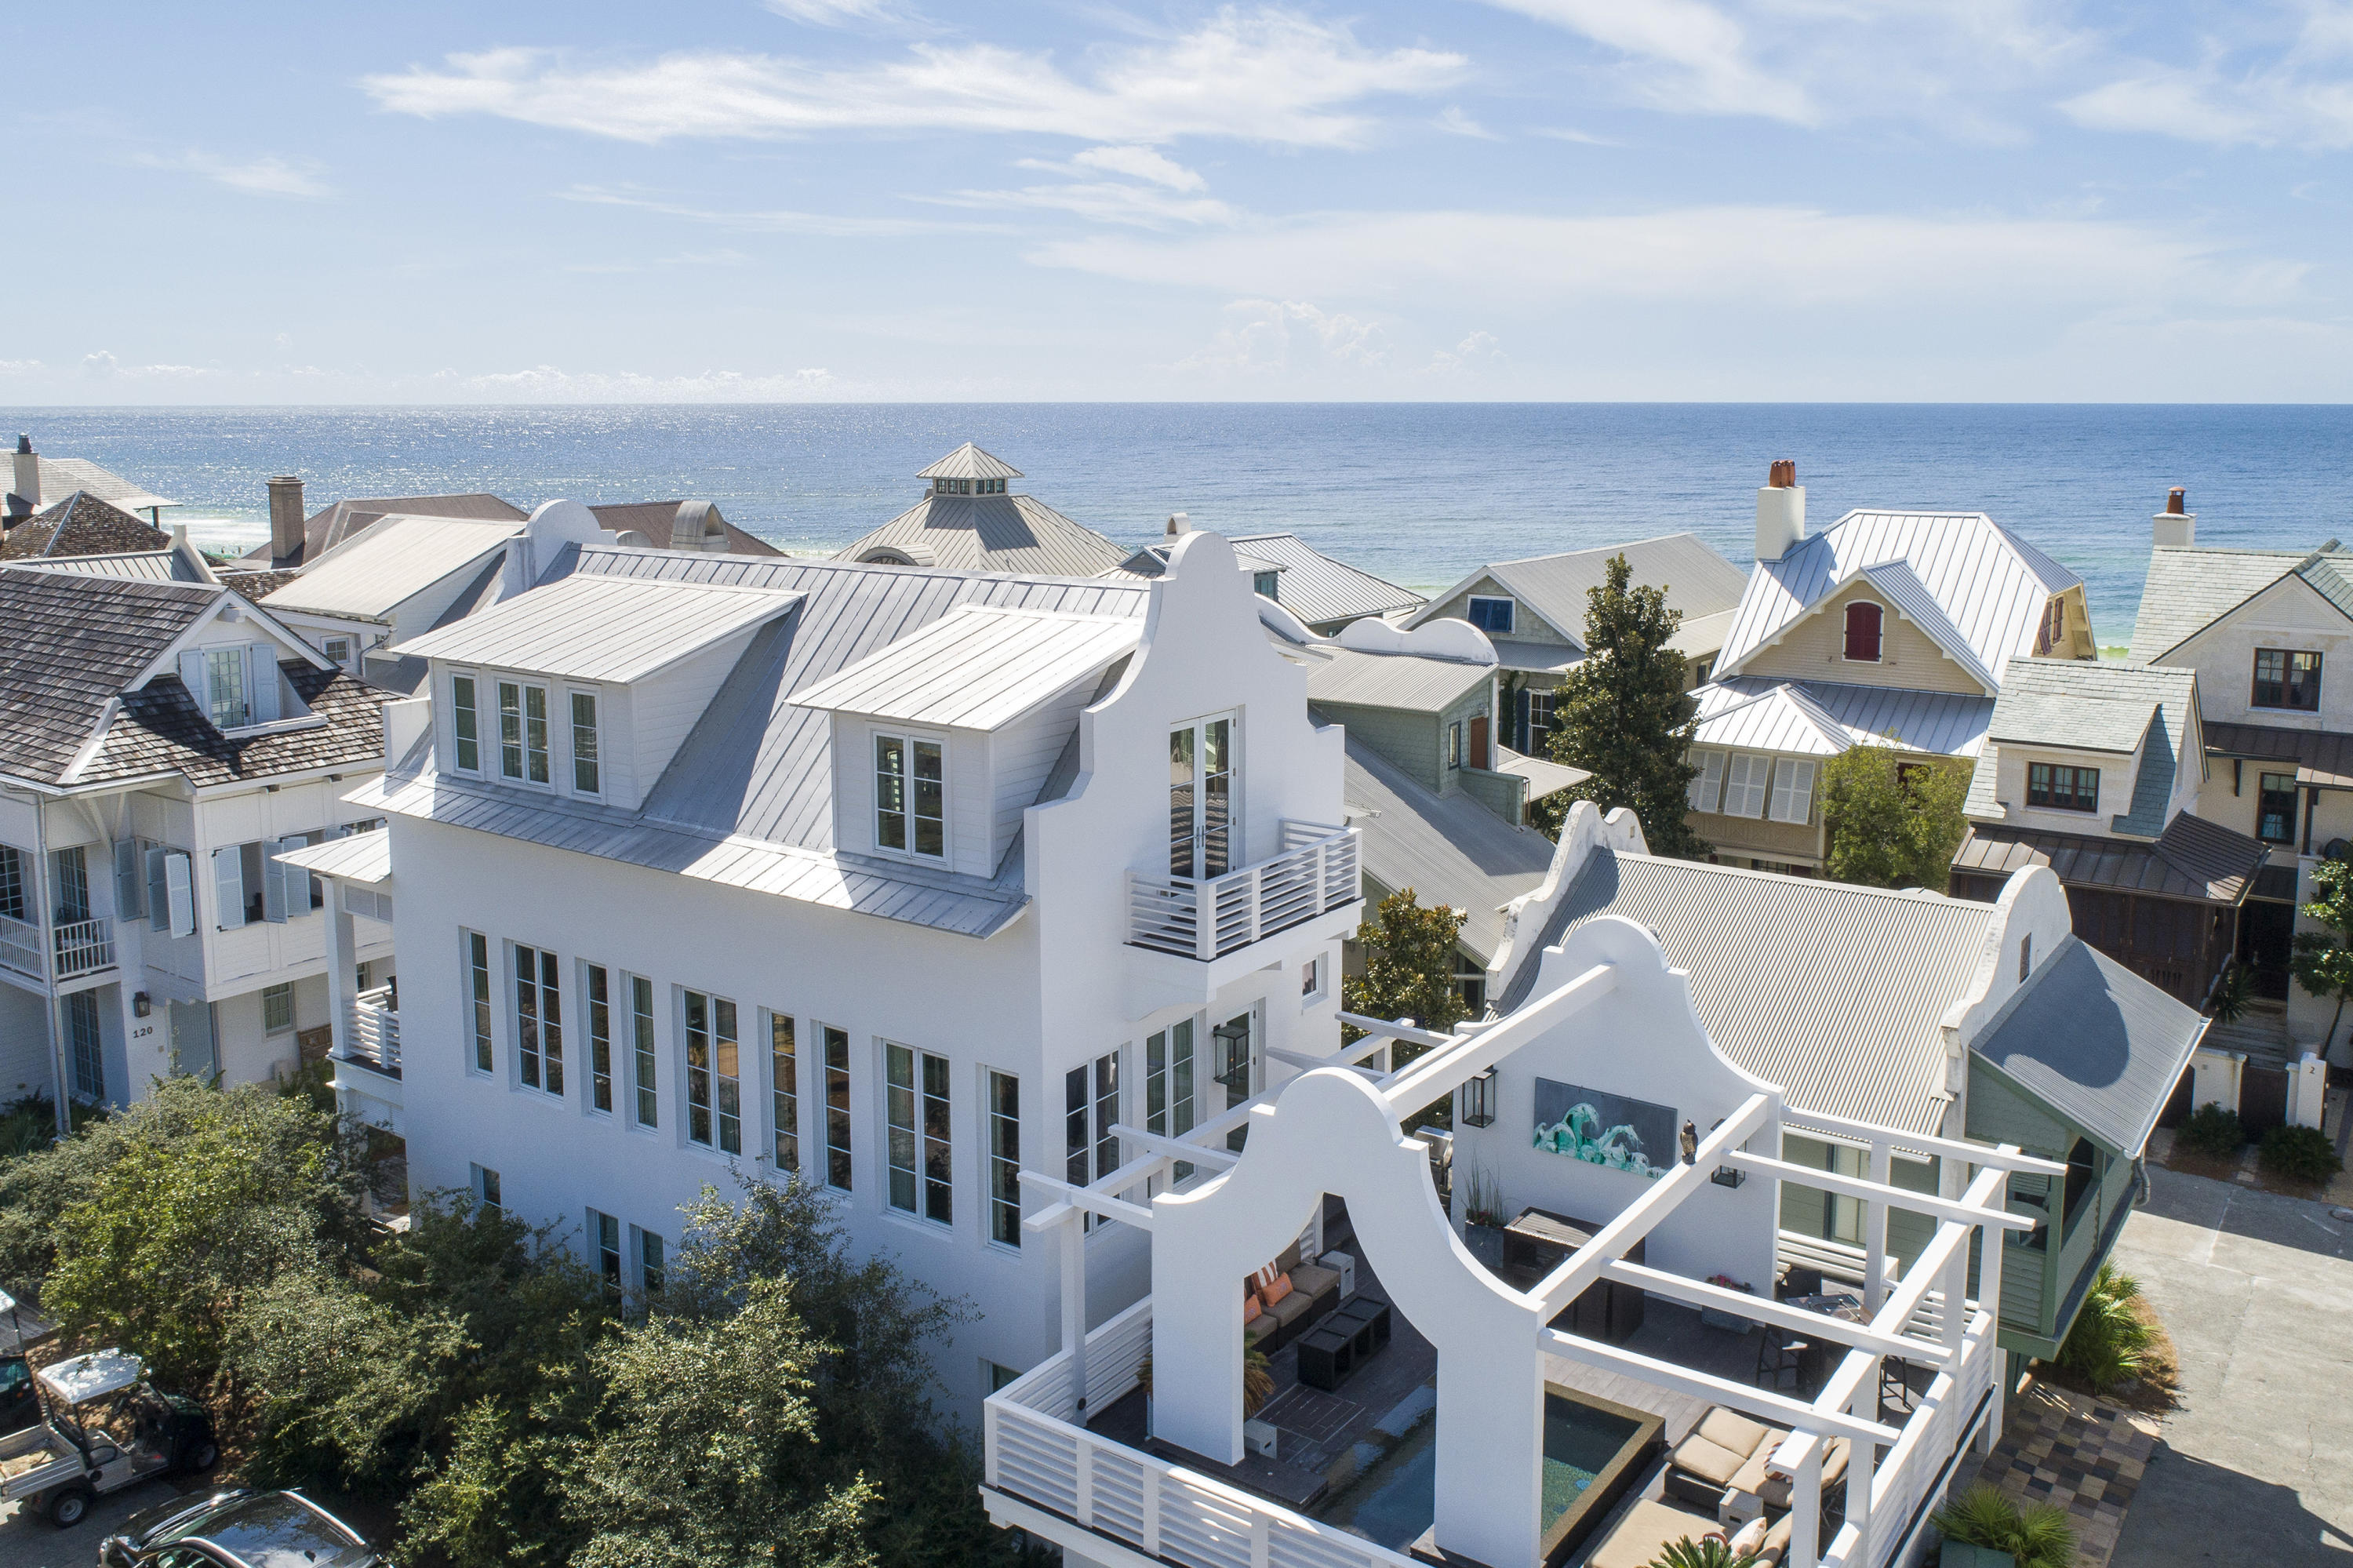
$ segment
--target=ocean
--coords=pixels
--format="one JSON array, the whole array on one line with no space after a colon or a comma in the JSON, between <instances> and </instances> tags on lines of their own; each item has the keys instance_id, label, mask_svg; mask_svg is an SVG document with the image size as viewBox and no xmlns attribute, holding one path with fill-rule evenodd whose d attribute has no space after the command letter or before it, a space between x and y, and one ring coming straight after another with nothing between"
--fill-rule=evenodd
<instances>
[{"instance_id":1,"label":"ocean","mask_svg":"<svg viewBox=\"0 0 2353 1568\"><path fill-rule=\"evenodd\" d=\"M2147 563L2150 518L2172 485L2187 485L2202 544L2304 548L2346 534L2353 502L2353 408L2332 406L1182 404L658 406L491 408L16 408L2 415L50 456L87 458L185 504L174 514L202 545L242 550L266 537L266 477L300 472L312 510L343 497L490 491L527 508L555 496L593 503L709 496L737 524L789 550L831 550L906 508L923 490L914 471L968 439L1025 471L1016 487L1124 543L1157 538L1168 512L1227 533L1284 529L1382 577L1426 592L1451 584L1478 564L1691 529L1745 566L1753 555L1754 496L1772 459L1795 459L1817 529L1855 506L1986 511L2083 576L2102 644L2127 642Z\"/></svg>"}]
</instances>

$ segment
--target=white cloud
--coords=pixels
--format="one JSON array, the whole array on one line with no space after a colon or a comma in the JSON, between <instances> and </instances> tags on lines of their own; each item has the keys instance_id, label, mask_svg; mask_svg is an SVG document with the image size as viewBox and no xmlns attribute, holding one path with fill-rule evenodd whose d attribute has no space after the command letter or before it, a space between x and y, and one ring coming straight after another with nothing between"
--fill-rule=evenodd
<instances>
[{"instance_id":1,"label":"white cloud","mask_svg":"<svg viewBox=\"0 0 2353 1568\"><path fill-rule=\"evenodd\" d=\"M910 19L904 12L888 0L764 0L768 11L804 25L829 27L862 26L902 26Z\"/></svg>"},{"instance_id":2,"label":"white cloud","mask_svg":"<svg viewBox=\"0 0 2353 1568\"><path fill-rule=\"evenodd\" d=\"M2066 218L1837 214L1800 207L1712 206L1625 216L1557 217L1468 211L1334 214L1169 240L1103 234L1048 242L1031 249L1030 260L1145 283L1204 289L1253 297L1400 300L1443 294L1536 305L1616 300L1860 307L1892 302L1920 310L1962 302L2007 309L2031 303L2107 304L2125 300L2205 299L2243 308L2295 295L2306 266L2240 256L2225 244L2138 225Z\"/></svg>"},{"instance_id":3,"label":"white cloud","mask_svg":"<svg viewBox=\"0 0 2353 1568\"><path fill-rule=\"evenodd\" d=\"M911 218L881 218L811 213L785 209L738 211L696 207L632 192L591 185L579 185L557 194L561 199L586 204L628 207L747 233L801 233L833 238L893 238L950 230L978 231L983 226Z\"/></svg>"},{"instance_id":4,"label":"white cloud","mask_svg":"<svg viewBox=\"0 0 2353 1568\"><path fill-rule=\"evenodd\" d=\"M167 363L124 366L112 352L101 349L84 355L79 367L82 375L110 379L158 380L189 380L211 374L204 367Z\"/></svg>"},{"instance_id":5,"label":"white cloud","mask_svg":"<svg viewBox=\"0 0 2353 1568\"><path fill-rule=\"evenodd\" d=\"M1529 133L1542 138L1599 147L1619 147L1624 145L1622 142L1567 127L1536 127L1530 130Z\"/></svg>"},{"instance_id":6,"label":"white cloud","mask_svg":"<svg viewBox=\"0 0 2353 1568\"><path fill-rule=\"evenodd\" d=\"M1507 357L1501 350L1499 340L1492 334L1482 330L1471 332L1451 349L1434 350L1429 364L1417 372L1417 376L1444 383L1470 380L1481 370L1503 363Z\"/></svg>"},{"instance_id":7,"label":"white cloud","mask_svg":"<svg viewBox=\"0 0 2353 1568\"><path fill-rule=\"evenodd\" d=\"M1227 203L1212 197L1182 196L1152 186L1110 182L1029 186L1014 190L965 190L947 195L919 198L934 204L976 208L1053 210L1071 213L1092 220L1151 228L1232 222L1238 215Z\"/></svg>"},{"instance_id":8,"label":"white cloud","mask_svg":"<svg viewBox=\"0 0 2353 1568\"><path fill-rule=\"evenodd\" d=\"M1207 185L1202 175L1145 145L1092 147L1074 154L1071 163L1085 168L1146 180L1179 191L1199 191Z\"/></svg>"},{"instance_id":9,"label":"white cloud","mask_svg":"<svg viewBox=\"0 0 2353 1568\"><path fill-rule=\"evenodd\" d=\"M834 131L934 131L1052 134L1103 143L1156 144L1196 134L1298 146L1354 146L1368 140L1374 122L1352 107L1378 95L1437 92L1463 76L1461 56L1421 48L1366 48L1346 26L1282 9L1226 9L1181 36L1095 51L1084 80L1065 73L1050 56L987 45L914 44L896 61L837 69L777 57L711 51L677 52L651 61L593 65L548 49L511 48L448 56L444 66L364 77L363 86L385 111L427 117L481 114L648 143L681 137L776 137Z\"/></svg>"},{"instance_id":10,"label":"white cloud","mask_svg":"<svg viewBox=\"0 0 2353 1568\"><path fill-rule=\"evenodd\" d=\"M707 371L693 375L656 376L638 372L571 372L554 366L543 365L522 370L462 376L445 373L465 389L501 401L598 402L736 402L804 400L834 388L833 372L818 366L783 373L748 375L738 371Z\"/></svg>"},{"instance_id":11,"label":"white cloud","mask_svg":"<svg viewBox=\"0 0 2353 1568\"><path fill-rule=\"evenodd\" d=\"M2067 100L2059 107L2078 123L2089 129L2158 134L2214 146L2288 144L2311 149L2338 150L2353 145L2353 73L2347 69L2353 53L2353 6L2316 3L2301 7L2295 36L2270 58L2257 61L2213 50L2194 68L2141 61L2113 80Z\"/></svg>"},{"instance_id":12,"label":"white cloud","mask_svg":"<svg viewBox=\"0 0 2353 1568\"><path fill-rule=\"evenodd\" d=\"M1176 365L1176 371L1226 377L1267 378L1336 371L1360 376L1385 371L1388 360L1388 335L1380 324L1344 313L1328 313L1310 302L1241 299L1226 306L1227 323L1206 345Z\"/></svg>"},{"instance_id":13,"label":"white cloud","mask_svg":"<svg viewBox=\"0 0 2353 1568\"><path fill-rule=\"evenodd\" d=\"M314 160L303 160L298 164L270 154L241 161L197 149L189 149L173 154L142 152L132 154L132 161L145 167L193 174L247 194L304 198L321 197L330 194Z\"/></svg>"},{"instance_id":14,"label":"white cloud","mask_svg":"<svg viewBox=\"0 0 2353 1568\"><path fill-rule=\"evenodd\" d=\"M1498 141L1503 139L1482 125L1459 105L1449 105L1438 115L1433 122L1438 129L1449 133L1479 140Z\"/></svg>"},{"instance_id":15,"label":"white cloud","mask_svg":"<svg viewBox=\"0 0 2353 1568\"><path fill-rule=\"evenodd\" d=\"M1655 106L1690 112L1757 115L1800 124L1815 122L1820 114L1802 85L1765 69L1752 56L1744 27L1731 15L1700 0L1492 0L1502 7L1578 34L1651 68L1633 81L1636 97Z\"/></svg>"},{"instance_id":16,"label":"white cloud","mask_svg":"<svg viewBox=\"0 0 2353 1568\"><path fill-rule=\"evenodd\" d=\"M46 368L43 362L36 358L25 359L0 359L0 376L23 376L37 374Z\"/></svg>"}]
</instances>

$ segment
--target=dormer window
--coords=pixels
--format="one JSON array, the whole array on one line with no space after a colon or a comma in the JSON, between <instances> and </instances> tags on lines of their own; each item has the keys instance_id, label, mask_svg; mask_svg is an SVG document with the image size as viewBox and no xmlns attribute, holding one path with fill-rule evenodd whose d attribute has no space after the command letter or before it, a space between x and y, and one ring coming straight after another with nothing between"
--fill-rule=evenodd
<instances>
[{"instance_id":1,"label":"dormer window","mask_svg":"<svg viewBox=\"0 0 2353 1568\"><path fill-rule=\"evenodd\" d=\"M1472 596L1468 601L1467 618L1471 624L1487 633L1507 635L1514 631L1515 614L1515 601L1509 598Z\"/></svg>"},{"instance_id":2,"label":"dormer window","mask_svg":"<svg viewBox=\"0 0 2353 1568\"><path fill-rule=\"evenodd\" d=\"M239 647L210 650L206 655L207 713L216 727L224 730L244 727L251 722L251 709L246 679L247 649Z\"/></svg>"},{"instance_id":3,"label":"dormer window","mask_svg":"<svg viewBox=\"0 0 2353 1568\"><path fill-rule=\"evenodd\" d=\"M1883 612L1880 604L1857 600L1845 608L1844 638L1844 658L1850 662L1879 662L1882 659L1883 623Z\"/></svg>"},{"instance_id":4,"label":"dormer window","mask_svg":"<svg viewBox=\"0 0 2353 1568\"><path fill-rule=\"evenodd\" d=\"M501 772L505 779L542 785L550 783L547 736L547 689L542 685L502 681L498 683L501 737Z\"/></svg>"},{"instance_id":5,"label":"dormer window","mask_svg":"<svg viewBox=\"0 0 2353 1568\"><path fill-rule=\"evenodd\" d=\"M2316 652L2258 648L2255 652L2252 706L2316 713L2319 706L2322 654Z\"/></svg>"},{"instance_id":6,"label":"dormer window","mask_svg":"<svg viewBox=\"0 0 2353 1568\"><path fill-rule=\"evenodd\" d=\"M470 676L460 674L452 677L452 706L455 745L454 766L459 772L477 773L480 772L478 699L476 681Z\"/></svg>"},{"instance_id":7,"label":"dormer window","mask_svg":"<svg viewBox=\"0 0 2353 1568\"><path fill-rule=\"evenodd\" d=\"M944 745L938 740L880 733L874 736L875 843L879 850L935 860L945 860Z\"/></svg>"},{"instance_id":8,"label":"dormer window","mask_svg":"<svg viewBox=\"0 0 2353 1568\"><path fill-rule=\"evenodd\" d=\"M934 494L959 496L1002 494L1006 493L1006 479L960 479L938 478L934 480Z\"/></svg>"},{"instance_id":9,"label":"dormer window","mask_svg":"<svg viewBox=\"0 0 2353 1568\"><path fill-rule=\"evenodd\" d=\"M1253 573L1253 592L1272 600L1279 600L1279 571L1264 571Z\"/></svg>"},{"instance_id":10,"label":"dormer window","mask_svg":"<svg viewBox=\"0 0 2353 1568\"><path fill-rule=\"evenodd\" d=\"M216 729L228 732L308 715L308 711L286 684L278 666L279 649L271 642L218 645L185 650L178 655L177 673L191 700Z\"/></svg>"}]
</instances>

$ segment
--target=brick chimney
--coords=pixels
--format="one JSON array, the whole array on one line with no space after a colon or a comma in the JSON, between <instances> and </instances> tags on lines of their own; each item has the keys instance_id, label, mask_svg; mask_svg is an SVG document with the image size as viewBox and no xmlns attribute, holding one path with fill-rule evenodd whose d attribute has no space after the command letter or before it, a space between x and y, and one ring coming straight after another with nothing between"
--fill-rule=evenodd
<instances>
[{"instance_id":1,"label":"brick chimney","mask_svg":"<svg viewBox=\"0 0 2353 1568\"><path fill-rule=\"evenodd\" d=\"M1805 491L1797 482L1795 460L1776 460L1769 466L1767 485L1757 493L1756 540L1756 557L1760 564L1780 560L1788 549L1805 539Z\"/></svg>"},{"instance_id":2,"label":"brick chimney","mask_svg":"<svg viewBox=\"0 0 2353 1568\"><path fill-rule=\"evenodd\" d=\"M2192 547L2195 544L2196 514L2186 511L2186 490L2180 486L2170 490L2165 509L2153 516L2153 545L2158 547Z\"/></svg>"},{"instance_id":3,"label":"brick chimney","mask_svg":"<svg viewBox=\"0 0 2353 1568\"><path fill-rule=\"evenodd\" d=\"M297 475L279 475L267 481L271 532L272 566L296 565L301 556L305 540L303 481Z\"/></svg>"}]
</instances>

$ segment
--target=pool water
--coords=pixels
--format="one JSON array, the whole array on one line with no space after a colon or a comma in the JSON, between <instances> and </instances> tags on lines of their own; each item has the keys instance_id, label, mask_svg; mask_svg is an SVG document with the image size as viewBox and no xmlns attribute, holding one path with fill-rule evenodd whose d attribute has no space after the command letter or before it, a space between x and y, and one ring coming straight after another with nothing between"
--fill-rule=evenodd
<instances>
[{"instance_id":1,"label":"pool water","mask_svg":"<svg viewBox=\"0 0 2353 1568\"><path fill-rule=\"evenodd\" d=\"M1431 1526L1435 1505L1435 1419L1419 1425L1403 1442L1375 1464L1320 1514L1324 1522L1401 1552ZM1634 1420L1548 1393L1546 1400L1540 1531L1546 1531L1576 1502L1641 1429Z\"/></svg>"}]
</instances>

